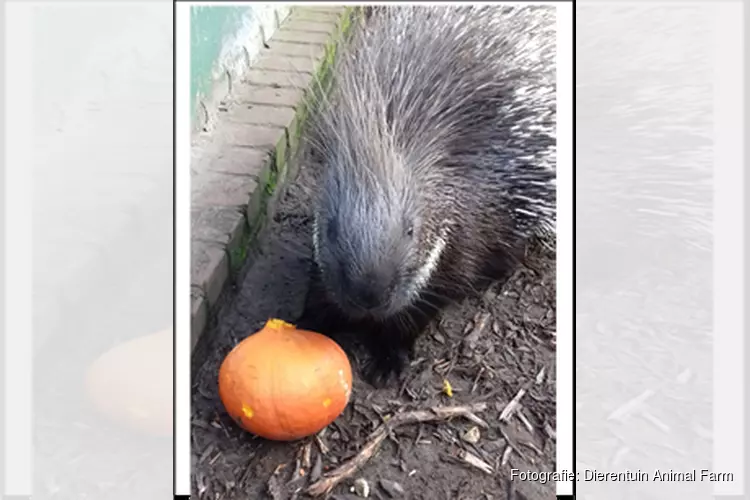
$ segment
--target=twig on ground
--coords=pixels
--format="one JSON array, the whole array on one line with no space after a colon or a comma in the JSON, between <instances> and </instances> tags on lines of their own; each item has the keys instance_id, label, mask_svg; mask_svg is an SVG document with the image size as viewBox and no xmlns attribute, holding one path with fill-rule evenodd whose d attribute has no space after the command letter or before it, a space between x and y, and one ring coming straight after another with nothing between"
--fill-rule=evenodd
<instances>
[{"instance_id":1,"label":"twig on ground","mask_svg":"<svg viewBox=\"0 0 750 500\"><path fill-rule=\"evenodd\" d=\"M521 457L526 460L530 461L529 457L519 449L518 445L512 440L508 434L504 429L500 428L500 431L502 435L509 447Z\"/></svg>"},{"instance_id":2,"label":"twig on ground","mask_svg":"<svg viewBox=\"0 0 750 500\"><path fill-rule=\"evenodd\" d=\"M459 457L463 462L484 472L488 474L492 474L493 470L492 466L487 463L483 460L477 456L467 451L463 450L459 453Z\"/></svg>"},{"instance_id":3,"label":"twig on ground","mask_svg":"<svg viewBox=\"0 0 750 500\"><path fill-rule=\"evenodd\" d=\"M547 434L551 439L556 440L556 432L547 421L544 424L544 429Z\"/></svg>"},{"instance_id":4,"label":"twig on ground","mask_svg":"<svg viewBox=\"0 0 750 500\"><path fill-rule=\"evenodd\" d=\"M500 415L499 418L500 421L508 421L516 412L518 410L520 401L534 383L534 380L530 380L522 386L512 400L505 406Z\"/></svg>"},{"instance_id":5,"label":"twig on ground","mask_svg":"<svg viewBox=\"0 0 750 500\"><path fill-rule=\"evenodd\" d=\"M477 388L479 381L485 370L484 366L481 366L478 372L473 381L470 392L472 394L474 394Z\"/></svg>"},{"instance_id":6,"label":"twig on ground","mask_svg":"<svg viewBox=\"0 0 750 500\"><path fill-rule=\"evenodd\" d=\"M507 444L505 449L502 455L501 464L503 466L507 465L510 455L513 449L511 445Z\"/></svg>"},{"instance_id":7,"label":"twig on ground","mask_svg":"<svg viewBox=\"0 0 750 500\"><path fill-rule=\"evenodd\" d=\"M329 452L329 448L323 439L323 435L325 431L325 429L322 430L322 431L315 435L315 440L318 445L321 454L325 455Z\"/></svg>"},{"instance_id":8,"label":"twig on ground","mask_svg":"<svg viewBox=\"0 0 750 500\"><path fill-rule=\"evenodd\" d=\"M502 421L507 421L514 415L518 408L520 399L526 394L526 388L521 388L517 393L513 399L504 407L498 419Z\"/></svg>"},{"instance_id":9,"label":"twig on ground","mask_svg":"<svg viewBox=\"0 0 750 500\"><path fill-rule=\"evenodd\" d=\"M526 416L523 412L523 407L519 404L516 411L516 415L518 418L530 433L534 434L534 427Z\"/></svg>"},{"instance_id":10,"label":"twig on ground","mask_svg":"<svg viewBox=\"0 0 750 500\"><path fill-rule=\"evenodd\" d=\"M476 345L480 337L489 324L489 322L492 318L490 313L485 312L476 315L473 323L473 327L468 335L465 336L463 340L463 354L467 355L476 348Z\"/></svg>"},{"instance_id":11,"label":"twig on ground","mask_svg":"<svg viewBox=\"0 0 750 500\"><path fill-rule=\"evenodd\" d=\"M375 454L390 431L399 426L416 423L444 421L456 417L463 417L486 427L486 423L474 414L483 411L488 407L485 403L464 406L442 407L436 407L429 410L420 410L401 413L395 415L382 424L369 436L368 441L358 454L346 461L335 469L327 473L320 479L309 486L306 491L310 496L321 496L327 494L337 485L344 480L350 477L360 468Z\"/></svg>"},{"instance_id":12,"label":"twig on ground","mask_svg":"<svg viewBox=\"0 0 750 500\"><path fill-rule=\"evenodd\" d=\"M310 469L312 465L311 455L312 447L312 443L308 441L303 447L302 452L302 464L305 469Z\"/></svg>"},{"instance_id":13,"label":"twig on ground","mask_svg":"<svg viewBox=\"0 0 750 500\"><path fill-rule=\"evenodd\" d=\"M543 366L537 375L536 379L535 381L537 385L539 385L543 382L546 370L546 367Z\"/></svg>"}]
</instances>

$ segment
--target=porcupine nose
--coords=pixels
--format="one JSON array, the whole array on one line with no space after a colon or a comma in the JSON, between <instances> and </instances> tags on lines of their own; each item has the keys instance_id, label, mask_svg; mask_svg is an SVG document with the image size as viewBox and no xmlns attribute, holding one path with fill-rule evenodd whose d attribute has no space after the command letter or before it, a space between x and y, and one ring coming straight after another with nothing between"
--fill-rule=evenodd
<instances>
[{"instance_id":1,"label":"porcupine nose","mask_svg":"<svg viewBox=\"0 0 750 500\"><path fill-rule=\"evenodd\" d=\"M351 291L354 303L361 308L368 310L376 309L383 306L388 303L389 296L393 289L392 280L390 276L375 272L371 272L362 276L362 278L353 284Z\"/></svg>"}]
</instances>

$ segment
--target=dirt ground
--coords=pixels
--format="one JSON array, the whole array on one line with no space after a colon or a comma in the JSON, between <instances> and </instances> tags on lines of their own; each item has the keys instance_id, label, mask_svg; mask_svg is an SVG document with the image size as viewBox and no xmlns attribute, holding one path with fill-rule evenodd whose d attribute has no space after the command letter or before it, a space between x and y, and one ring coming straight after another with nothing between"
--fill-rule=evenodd
<instances>
[{"instance_id":1,"label":"dirt ground","mask_svg":"<svg viewBox=\"0 0 750 500\"><path fill-rule=\"evenodd\" d=\"M486 409L475 414L487 424L474 444L464 439L467 432L475 435L477 423L458 417L438 423L418 423L399 426L356 474L337 485L331 492L331 498L358 498L353 486L356 479L364 479L370 486L369 498L454 499L554 499L555 482L510 481L510 469L555 471L556 388L555 369L555 256L536 248L530 251L527 264L483 296L449 308L418 342L416 357L403 382L377 391L360 379L356 362L353 398L344 413L319 436L292 443L269 442L241 430L224 411L216 390L219 364L234 345L261 327L269 317L296 318L301 312L306 289L310 250L307 244L311 225L307 173L303 167L297 181L286 190L258 248L227 298L219 316L198 347L193 362L192 466L194 499L304 498L304 487L359 452L386 415L441 406L486 403ZM499 416L522 388L527 389L520 399L520 408L504 423ZM444 379L452 385L453 397L444 394Z\"/></svg>"}]
</instances>

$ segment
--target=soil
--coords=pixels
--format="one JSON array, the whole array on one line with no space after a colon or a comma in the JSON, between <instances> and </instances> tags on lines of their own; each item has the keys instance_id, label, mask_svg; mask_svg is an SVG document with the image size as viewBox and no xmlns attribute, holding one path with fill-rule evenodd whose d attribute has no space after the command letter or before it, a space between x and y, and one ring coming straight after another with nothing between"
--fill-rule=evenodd
<instances>
[{"instance_id":1,"label":"soil","mask_svg":"<svg viewBox=\"0 0 750 500\"><path fill-rule=\"evenodd\" d=\"M226 415L217 393L217 374L221 361L234 345L259 329L270 316L293 321L302 311L310 259L310 196L305 186L311 185L306 168L302 168L299 177L282 193L273 217L214 322L204 334L193 358L192 436L193 496L199 499L305 498L304 489L315 479L360 452L374 429L384 422L383 416L411 410L486 402L486 409L475 414L489 425L480 429L478 441L473 445L462 438L477 423L458 417L443 422L406 424L395 429L363 467L332 489L331 498L358 498L352 486L360 477L369 483L370 498L453 499L554 499L555 482L510 481L510 470L555 471L556 373L555 355L556 311L555 256L540 248L530 248L526 262L504 283L498 283L482 295L448 307L418 340L415 359L402 381L377 390L362 381L355 361L352 400L342 415L318 436L291 443L269 442L242 430ZM505 422L499 416L523 387L519 409ZM487 471L465 462L465 452L487 465ZM452 385L452 398L444 392L445 379Z\"/></svg>"}]
</instances>

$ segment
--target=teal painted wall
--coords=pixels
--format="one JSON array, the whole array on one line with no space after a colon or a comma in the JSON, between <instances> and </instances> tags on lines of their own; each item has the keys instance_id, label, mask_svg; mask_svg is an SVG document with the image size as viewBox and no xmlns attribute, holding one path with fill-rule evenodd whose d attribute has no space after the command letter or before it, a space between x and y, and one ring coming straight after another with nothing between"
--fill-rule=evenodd
<instances>
[{"instance_id":1,"label":"teal painted wall","mask_svg":"<svg viewBox=\"0 0 750 500\"><path fill-rule=\"evenodd\" d=\"M225 43L239 32L252 14L252 7L218 6L192 6L191 11L191 116L195 115L195 105L198 97L209 95L221 53Z\"/></svg>"},{"instance_id":2,"label":"teal painted wall","mask_svg":"<svg viewBox=\"0 0 750 500\"><path fill-rule=\"evenodd\" d=\"M191 6L191 114L194 119L198 100L202 100L210 107L212 103L214 85L225 77L228 71L233 79L238 78L256 59L263 45L263 37L270 37L278 26L288 15L291 8L287 5L281 6L275 3L248 3L247 6Z\"/></svg>"}]
</instances>

